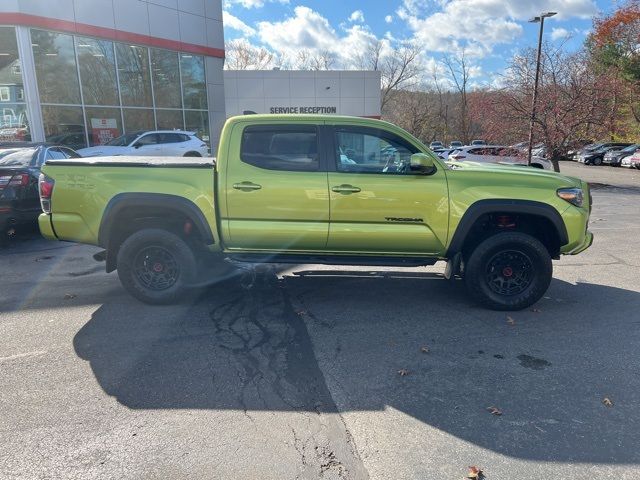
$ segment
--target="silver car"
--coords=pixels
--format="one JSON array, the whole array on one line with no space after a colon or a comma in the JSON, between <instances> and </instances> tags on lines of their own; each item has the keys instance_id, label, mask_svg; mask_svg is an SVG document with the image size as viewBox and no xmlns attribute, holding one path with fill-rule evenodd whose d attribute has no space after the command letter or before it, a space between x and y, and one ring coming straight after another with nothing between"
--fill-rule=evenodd
<instances>
[{"instance_id":1,"label":"silver car","mask_svg":"<svg viewBox=\"0 0 640 480\"><path fill-rule=\"evenodd\" d=\"M500 146L484 145L482 146L468 146L457 149L450 153L448 160L454 162L465 161L483 163L510 164L515 165L527 165L527 156L517 149L512 147ZM548 170L553 170L552 162L542 157L533 156L531 166L537 168Z\"/></svg>"}]
</instances>

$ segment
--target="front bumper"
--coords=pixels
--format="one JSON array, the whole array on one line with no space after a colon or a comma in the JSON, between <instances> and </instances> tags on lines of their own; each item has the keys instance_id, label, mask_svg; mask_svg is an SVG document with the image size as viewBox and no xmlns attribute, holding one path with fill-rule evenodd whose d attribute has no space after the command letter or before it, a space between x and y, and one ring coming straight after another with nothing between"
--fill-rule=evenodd
<instances>
[{"instance_id":1,"label":"front bumper","mask_svg":"<svg viewBox=\"0 0 640 480\"><path fill-rule=\"evenodd\" d=\"M566 254L571 255L576 255L584 251L590 247L592 245L594 237L592 233L593 232L587 231L581 244L576 247L572 250L566 253Z\"/></svg>"}]
</instances>

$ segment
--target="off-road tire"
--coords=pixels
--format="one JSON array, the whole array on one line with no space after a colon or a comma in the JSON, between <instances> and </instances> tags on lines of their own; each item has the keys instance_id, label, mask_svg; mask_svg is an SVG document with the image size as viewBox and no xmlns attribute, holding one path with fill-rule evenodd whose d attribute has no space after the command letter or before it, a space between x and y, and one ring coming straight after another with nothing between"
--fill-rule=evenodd
<instances>
[{"instance_id":1,"label":"off-road tire","mask_svg":"<svg viewBox=\"0 0 640 480\"><path fill-rule=\"evenodd\" d=\"M176 303L183 299L196 278L197 266L194 254L192 250L185 241L175 234L163 229L150 228L141 230L133 234L124 241L120 247L117 258L117 270L120 281L124 287L133 297L147 304L169 304Z\"/></svg>"},{"instance_id":2,"label":"off-road tire","mask_svg":"<svg viewBox=\"0 0 640 480\"><path fill-rule=\"evenodd\" d=\"M464 279L469 294L478 302L488 308L501 311L516 311L529 307L542 297L550 285L553 270L551 258L545 246L537 239L527 234L518 232L503 232L492 236L480 243L469 256L466 262ZM526 279L512 289L503 286L519 279Z\"/></svg>"}]
</instances>

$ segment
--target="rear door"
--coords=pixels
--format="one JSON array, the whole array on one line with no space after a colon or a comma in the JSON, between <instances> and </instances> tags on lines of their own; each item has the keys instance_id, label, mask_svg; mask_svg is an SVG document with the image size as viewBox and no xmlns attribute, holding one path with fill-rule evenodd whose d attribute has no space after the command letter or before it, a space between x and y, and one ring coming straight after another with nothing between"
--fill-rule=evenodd
<instances>
[{"instance_id":1,"label":"rear door","mask_svg":"<svg viewBox=\"0 0 640 480\"><path fill-rule=\"evenodd\" d=\"M409 167L411 154L421 151L418 147L395 133L376 128L336 125L333 136L335 153L329 165L329 177L331 222L327 250L342 253L365 253L386 255L401 254L438 255L444 252L447 237L449 208L447 183L444 169L439 166L434 174L424 175L411 171Z\"/></svg>"},{"instance_id":2,"label":"rear door","mask_svg":"<svg viewBox=\"0 0 640 480\"><path fill-rule=\"evenodd\" d=\"M187 144L183 141L184 135L179 134L175 133L158 133L159 137L160 153L167 156L183 156L187 151Z\"/></svg>"},{"instance_id":3,"label":"rear door","mask_svg":"<svg viewBox=\"0 0 640 480\"><path fill-rule=\"evenodd\" d=\"M224 190L219 193L226 196L223 212L222 227L226 245L229 249L281 251L322 251L326 246L328 233L329 205L325 150L321 138L325 129L313 122L298 122L291 124L274 122L273 124L261 124L237 123L232 131L227 160L224 164L225 171L219 169L219 178L226 178Z\"/></svg>"}]
</instances>

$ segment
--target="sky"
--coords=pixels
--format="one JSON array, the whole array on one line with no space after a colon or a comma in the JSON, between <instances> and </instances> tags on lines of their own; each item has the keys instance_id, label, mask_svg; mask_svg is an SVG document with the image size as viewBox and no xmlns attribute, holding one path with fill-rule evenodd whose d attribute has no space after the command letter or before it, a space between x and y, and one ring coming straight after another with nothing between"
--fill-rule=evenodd
<instances>
[{"instance_id":1,"label":"sky","mask_svg":"<svg viewBox=\"0 0 640 480\"><path fill-rule=\"evenodd\" d=\"M242 39L256 47L263 47L294 59L301 48L309 52L330 51L337 60L332 68L354 68L354 60L374 41L381 39L389 52L392 46L404 41L414 42L421 47L421 60L428 69L440 68L440 60L445 55L454 55L464 49L472 65L472 81L476 86L495 83L511 57L521 49L536 45L539 25L527 22L532 17L546 11L557 11L558 15L545 21L545 40L558 44L563 42L568 49L576 49L581 46L592 25L593 15L613 10L615 0L371 0L367 1L345 0L223 0L225 42Z\"/></svg>"}]
</instances>

